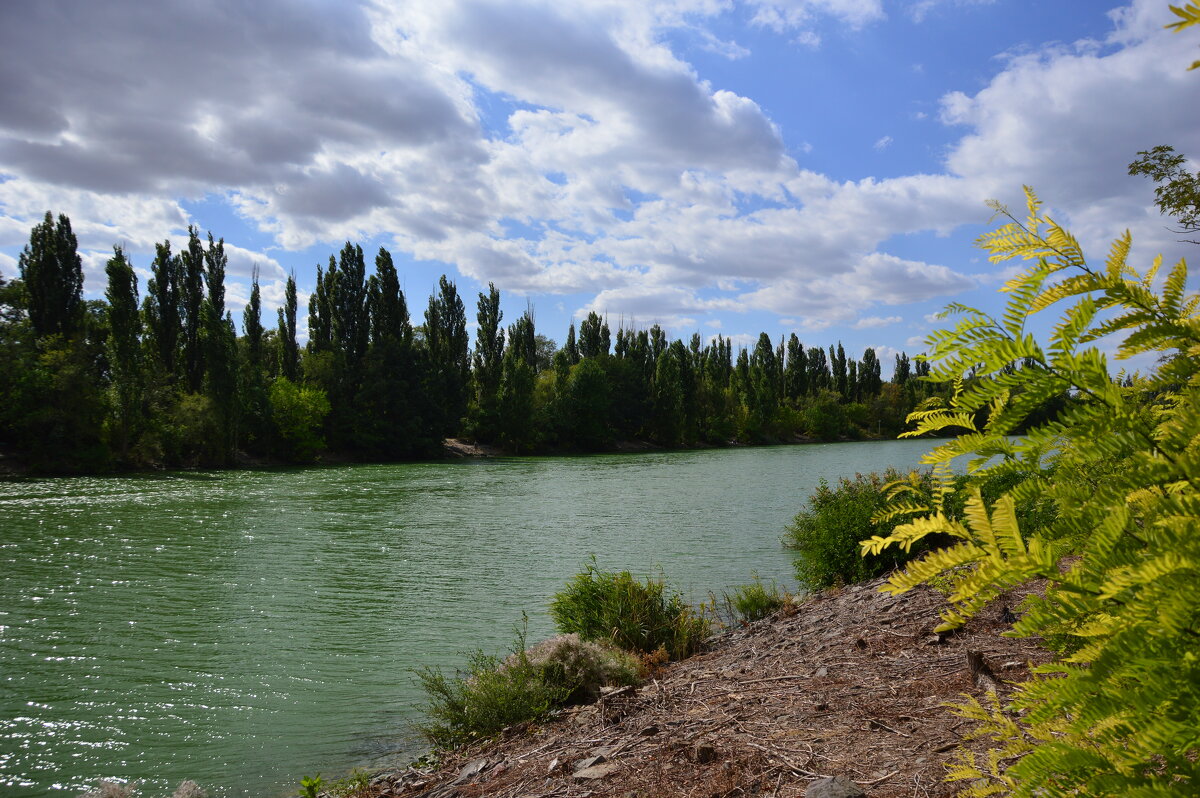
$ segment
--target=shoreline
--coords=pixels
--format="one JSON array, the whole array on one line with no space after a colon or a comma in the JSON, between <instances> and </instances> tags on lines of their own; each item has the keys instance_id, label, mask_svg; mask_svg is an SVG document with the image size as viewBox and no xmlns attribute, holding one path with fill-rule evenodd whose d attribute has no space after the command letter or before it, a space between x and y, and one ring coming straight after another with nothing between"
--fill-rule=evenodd
<instances>
[{"instance_id":1,"label":"shoreline","mask_svg":"<svg viewBox=\"0 0 1200 798\"><path fill-rule=\"evenodd\" d=\"M730 796L758 792L784 798L799 798L819 779L840 776L873 798L950 796L958 789L944 782L945 766L963 740L959 731L965 724L942 705L969 695L980 698L997 685L1002 697L1010 681L1026 679L1030 663L1046 662L1051 656L1034 641L999 637L1007 610L1036 587L1020 588L1001 598L954 635L933 634L944 598L926 586L895 597L879 592L882 578L806 596L762 621L732 627L711 638L700 653L654 670L640 687L612 690L594 704L565 708L544 722L511 728L496 739L441 754L436 766L378 773L370 782L370 798L452 798L474 796L546 798L565 795ZM982 655L983 671L970 664L971 654ZM986 741L967 744L982 752Z\"/></svg>"},{"instance_id":2,"label":"shoreline","mask_svg":"<svg viewBox=\"0 0 1200 798\"><path fill-rule=\"evenodd\" d=\"M297 469L330 467L344 465L379 465L441 462L469 459L489 459L507 457L562 457L613 454L635 454L651 452L682 452L784 446L800 446L824 444L885 442L900 439L884 437L845 438L834 440L825 440L799 436L792 439L749 443L731 440L723 444L699 443L689 446L665 447L646 440L617 441L610 448L599 450L540 450L525 452L515 452L496 445L478 443L462 438L444 439L440 456L424 458L390 460L360 459L346 453L328 451L312 463L298 463L242 454L235 464L223 466L195 465L128 467L115 466L104 470L78 471L39 471L28 468L14 453L0 450L0 481L13 481L29 478L148 475L175 472L220 471L243 471L267 469Z\"/></svg>"}]
</instances>

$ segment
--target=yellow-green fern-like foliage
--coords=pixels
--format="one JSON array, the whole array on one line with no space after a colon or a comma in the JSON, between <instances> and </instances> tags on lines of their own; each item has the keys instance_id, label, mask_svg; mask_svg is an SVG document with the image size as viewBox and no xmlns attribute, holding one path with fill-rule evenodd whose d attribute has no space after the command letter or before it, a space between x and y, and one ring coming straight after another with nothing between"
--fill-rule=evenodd
<instances>
[{"instance_id":1,"label":"yellow-green fern-like foliage","mask_svg":"<svg viewBox=\"0 0 1200 798\"><path fill-rule=\"evenodd\" d=\"M1037 197L1027 188L1028 218L1019 220L996 207L1010 222L978 240L994 262L1024 260L1023 270L1003 287L1009 298L1000 319L962 305L947 310L958 322L930 337L931 379L957 382L952 399L914 412L915 435L958 426L969 430L926 455L939 482L932 503L898 483L887 516L911 516L889 536L863 542L863 552L875 553L889 546L909 547L929 533L948 533L956 542L911 564L885 588L897 593L947 573L952 586L942 629L955 628L1009 587L1041 578L1049 583L1044 597L1029 600L1010 635L1043 637L1061 654L1014 691L1009 705L971 700L957 709L999 746L983 759L961 751L949 778L969 781L967 796L1200 796L1200 316L1200 297L1188 293L1185 261L1161 274L1161 257L1142 275L1128 264L1129 234L1114 242L1103 270L1089 266L1073 236L1042 213ZM1010 472L1030 475L988 507L976 491L958 520L944 512L954 458L965 458L972 473ZM1036 499L1053 501L1058 515L1044 530L1022 531L1015 517L1015 503ZM1104 350L1115 347L1117 359L1150 353L1158 362L1148 376L1111 376ZM1072 398L1058 416L1014 435L1047 399L1066 393ZM1027 328L1044 310L1058 315L1044 346Z\"/></svg>"}]
</instances>

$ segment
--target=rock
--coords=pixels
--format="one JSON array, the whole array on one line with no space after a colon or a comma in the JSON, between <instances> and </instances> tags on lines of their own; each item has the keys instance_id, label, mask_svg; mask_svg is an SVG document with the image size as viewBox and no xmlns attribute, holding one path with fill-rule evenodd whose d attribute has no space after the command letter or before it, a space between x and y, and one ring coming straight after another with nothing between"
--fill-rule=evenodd
<instances>
[{"instance_id":1,"label":"rock","mask_svg":"<svg viewBox=\"0 0 1200 798\"><path fill-rule=\"evenodd\" d=\"M710 744L702 743L696 745L693 749L691 759L698 764L706 764L715 761L717 754L715 747Z\"/></svg>"},{"instance_id":2,"label":"rock","mask_svg":"<svg viewBox=\"0 0 1200 798\"><path fill-rule=\"evenodd\" d=\"M603 755L594 755L582 759L575 763L573 770L576 774L580 772L588 769L607 761L607 757Z\"/></svg>"},{"instance_id":3,"label":"rock","mask_svg":"<svg viewBox=\"0 0 1200 798\"><path fill-rule=\"evenodd\" d=\"M574 772L572 778L578 781L585 781L602 779L610 775L618 770L619 765L615 763L606 763L591 766Z\"/></svg>"},{"instance_id":4,"label":"rock","mask_svg":"<svg viewBox=\"0 0 1200 798\"><path fill-rule=\"evenodd\" d=\"M486 759L481 759L472 761L463 767L453 784L457 785L466 783L487 769L490 761Z\"/></svg>"},{"instance_id":5,"label":"rock","mask_svg":"<svg viewBox=\"0 0 1200 798\"><path fill-rule=\"evenodd\" d=\"M828 669L826 666L822 665L815 671L814 676L816 678L824 678L828 676Z\"/></svg>"},{"instance_id":6,"label":"rock","mask_svg":"<svg viewBox=\"0 0 1200 798\"><path fill-rule=\"evenodd\" d=\"M546 773L551 774L563 770L564 764L560 759L556 758L549 763Z\"/></svg>"},{"instance_id":7,"label":"rock","mask_svg":"<svg viewBox=\"0 0 1200 798\"><path fill-rule=\"evenodd\" d=\"M819 779L810 784L805 794L806 798L866 798L866 794L851 780L845 776L840 775Z\"/></svg>"}]
</instances>

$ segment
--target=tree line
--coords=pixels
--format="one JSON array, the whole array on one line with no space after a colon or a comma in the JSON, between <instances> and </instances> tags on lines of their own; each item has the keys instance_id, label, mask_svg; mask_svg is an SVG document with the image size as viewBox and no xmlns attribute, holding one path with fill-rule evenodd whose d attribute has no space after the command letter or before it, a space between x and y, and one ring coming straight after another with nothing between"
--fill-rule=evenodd
<instances>
[{"instance_id":1,"label":"tree line","mask_svg":"<svg viewBox=\"0 0 1200 798\"><path fill-rule=\"evenodd\" d=\"M922 360L898 354L888 382L873 348L854 358L837 345L805 347L795 334L775 342L763 332L754 346L736 351L729 338L670 340L662 327L612 329L596 312L569 327L562 347L537 331L531 307L506 327L494 284L477 296L474 342L468 332L466 307L454 283L443 276L415 325L390 252L381 247L369 271L362 248L349 242L319 270L308 308L307 343L299 345L296 282L292 274L274 324L264 324L257 271L241 321L241 335L225 305L225 242L189 226L187 242L176 252L169 240L157 245L143 296L129 258L118 245L107 263L105 300L84 300L82 262L68 217L47 213L19 257L20 278L0 285L0 445L38 471L98 471L113 467L230 466L250 460L311 462L326 451L357 459L388 460L439 456L444 438L458 436L519 452L608 450L618 441L643 440L668 447L895 436L914 406L937 391Z\"/></svg>"}]
</instances>

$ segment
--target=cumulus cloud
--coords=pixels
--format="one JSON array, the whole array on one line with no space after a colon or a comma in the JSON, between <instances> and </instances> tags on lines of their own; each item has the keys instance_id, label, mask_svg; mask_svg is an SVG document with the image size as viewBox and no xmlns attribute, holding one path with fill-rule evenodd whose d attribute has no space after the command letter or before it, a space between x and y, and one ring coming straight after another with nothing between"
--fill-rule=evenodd
<instances>
[{"instance_id":1,"label":"cumulus cloud","mask_svg":"<svg viewBox=\"0 0 1200 798\"><path fill-rule=\"evenodd\" d=\"M976 276L888 252L893 237L926 231L944 234L984 218L983 199L1018 200L1021 183L1033 183L1088 242L1106 242L1127 224L1156 249L1176 246L1160 219L1148 211L1150 186L1124 175L1137 150L1168 142L1184 153L1200 153L1200 132L1187 102L1193 44L1161 30L1160 3L1140 0L1113 15L1113 33L1103 43L1029 51L1006 59L983 88L964 87L941 98L940 121L961 134L935 173L842 182L797 167L779 128L753 98L711 84L670 47L668 32L685 30L701 46L735 59L746 52L703 25L729 10L722 0L667 0L645 3L460 0L295 5L275 0L245 5L226 0L92 3L12 3L0 32L0 246L19 247L47 207L70 215L92 265L115 242L141 252L187 228L187 200L215 196L287 250L383 234L416 259L450 262L465 276L521 293L585 294L581 309L680 326L717 313L766 310L812 329L839 322L865 329L896 319L870 310L952 295L979 285ZM887 19L880 0L748 0L755 23L794 40L819 41L816 22L859 28ZM231 297L242 299L253 264L261 268L264 303L281 299L284 271L276 259L229 244ZM935 7L926 0L902 7L917 16ZM55 24L68 7L73 25Z\"/></svg>"},{"instance_id":2,"label":"cumulus cloud","mask_svg":"<svg viewBox=\"0 0 1200 798\"><path fill-rule=\"evenodd\" d=\"M853 324L854 329L872 329L891 325L903 321L903 317L894 315L886 317L871 316L861 318Z\"/></svg>"}]
</instances>

